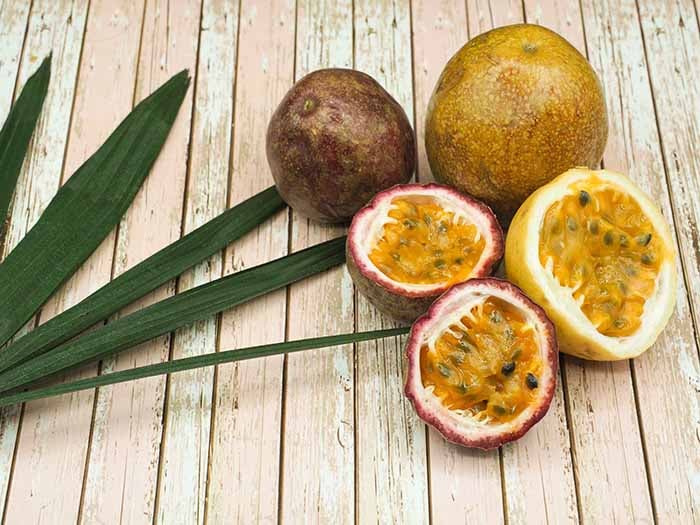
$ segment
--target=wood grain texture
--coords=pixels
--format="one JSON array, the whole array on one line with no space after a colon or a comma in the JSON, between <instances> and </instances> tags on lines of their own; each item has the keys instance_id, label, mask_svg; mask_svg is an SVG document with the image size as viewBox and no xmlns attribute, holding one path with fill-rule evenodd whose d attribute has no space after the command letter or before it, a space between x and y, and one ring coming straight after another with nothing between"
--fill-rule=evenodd
<instances>
[{"instance_id":1,"label":"wood grain texture","mask_svg":"<svg viewBox=\"0 0 700 525\"><path fill-rule=\"evenodd\" d=\"M0 5L0 40L3 44L0 48L0 122L4 122L8 114L13 100L22 51L26 33L30 6L30 2L17 2L10 0L1 0ZM36 69L41 62L36 59L33 64Z\"/></svg>"},{"instance_id":2,"label":"wood grain texture","mask_svg":"<svg viewBox=\"0 0 700 525\"><path fill-rule=\"evenodd\" d=\"M211 523L277 523L278 512L283 375L283 355L221 366L217 372L207 496L207 521ZM265 153L265 137L268 122L276 106L293 83L294 69L295 1L281 0L261 3L247 0L241 3L239 54L235 107L236 123L234 127L233 170L229 205L234 205L273 184ZM218 347L225 350L284 340L286 323L286 292L282 289L223 314ZM223 273L228 274L286 255L288 248L288 212L284 211L226 250Z\"/></svg>"},{"instance_id":3,"label":"wood grain texture","mask_svg":"<svg viewBox=\"0 0 700 525\"><path fill-rule=\"evenodd\" d=\"M638 3L643 40L638 37L622 50L626 59L631 47L641 50L644 45L663 152L663 168L659 160L647 173L649 189L664 188L667 182L672 206L667 205L666 191L656 193L662 201L664 214L670 218L673 211L679 244L680 260L688 288L680 286L675 318L657 345L632 364L637 387L641 423L644 436L656 514L659 522L700 521L700 365L698 361L698 324L700 320L700 255L698 227L700 220L700 159L696 150L700 133L700 87L697 80L700 73L700 32L695 7L691 1L681 1L670 4L655 4L645 0ZM695 336L693 341L693 324L690 317L694 318ZM664 166L666 177L662 176Z\"/></svg>"},{"instance_id":4,"label":"wood grain texture","mask_svg":"<svg viewBox=\"0 0 700 525\"><path fill-rule=\"evenodd\" d=\"M26 185L19 184L9 239L16 241L37 218L61 182L62 165L64 181L105 140L114 127L131 109L134 75L129 75L132 57L122 56L122 61L98 60L99 57L111 57L115 45L101 40L105 34L120 34L125 26L125 18L111 18L113 13L109 7L97 4L90 19L89 28L85 28L87 5L83 2L37 2L33 5L25 54L30 56L23 66L53 50L52 77L45 106L46 124L40 119L35 141L41 153L31 158L29 169L24 172ZM77 520L92 411L92 392L88 392L60 399L29 404L25 407L12 482L8 496L5 518L8 523L30 522L37 523ZM92 292L109 279L114 236L111 235L76 274L43 308L41 318L47 320ZM56 490L56 480L60 480L61 490ZM136 14L138 27L140 31L140 14ZM122 66L126 74L116 74ZM139 46L137 33L134 52ZM43 476L34 474L39 467ZM125 90L114 89L115 85ZM17 213L26 210L26 215Z\"/></svg>"},{"instance_id":5,"label":"wood grain texture","mask_svg":"<svg viewBox=\"0 0 700 525\"><path fill-rule=\"evenodd\" d=\"M468 40L466 5L462 0L413 0L411 5L412 17L412 40L415 107L415 129L417 141L417 178L422 182L428 182L433 180L425 149L425 121L428 103L443 67L452 55L458 51Z\"/></svg>"},{"instance_id":6,"label":"wood grain texture","mask_svg":"<svg viewBox=\"0 0 700 525\"><path fill-rule=\"evenodd\" d=\"M524 22L523 13L523 5L521 0L466 0L468 24L468 32L470 39L495 27L520 23Z\"/></svg>"},{"instance_id":7,"label":"wood grain texture","mask_svg":"<svg viewBox=\"0 0 700 525\"><path fill-rule=\"evenodd\" d=\"M188 233L222 213L227 207L236 69L239 9L238 0L205 0L202 7L201 33L198 68L190 164L183 233ZM165 423L158 505L158 521L162 523L180 522L203 523L210 433L214 370L205 368L171 376L166 404ZM218 316L176 331L173 342L172 357L176 359L216 351ZM222 277L222 254L217 254L180 276L178 293Z\"/></svg>"},{"instance_id":8,"label":"wood grain texture","mask_svg":"<svg viewBox=\"0 0 700 525\"><path fill-rule=\"evenodd\" d=\"M281 520L312 523L353 523L355 514L354 467L355 448L354 431L354 355L352 345L332 349L311 351L287 357L282 463ZM297 4L296 80L316 69L327 67L353 67L353 35L352 4L351 0L299 0ZM350 332L354 327L353 285L345 267L334 269L289 287L287 331L290 339ZM295 251L340 235L344 228L320 225L292 212L291 249Z\"/></svg>"},{"instance_id":9,"label":"wood grain texture","mask_svg":"<svg viewBox=\"0 0 700 525\"><path fill-rule=\"evenodd\" d=\"M81 514L83 523L97 523L111 520L103 516L117 516L121 523L152 522L158 470L165 378L154 378L99 390L97 396ZM120 225L113 263L113 275L119 275L155 252L178 239L180 235L193 91L191 86L165 146L152 170ZM167 1L148 1L145 8L136 80L135 102L142 100L175 73L187 67L194 73L196 58L200 8L198 2L181 3L177 13L169 9ZM168 359L169 337L163 337L104 361L101 372L121 370ZM127 308L121 315L134 311L174 293L174 282L154 292Z\"/></svg>"},{"instance_id":10,"label":"wood grain texture","mask_svg":"<svg viewBox=\"0 0 700 525\"><path fill-rule=\"evenodd\" d=\"M403 394L403 337L357 344L355 360L356 378L355 412L356 416L356 475L357 521L364 523L376 522L393 523L427 523L429 518L426 443L425 427ZM355 68L371 75L401 104L412 123L414 113L413 102L410 4L403 1L376 2L365 0L355 0L354 7L355 46ZM380 313L359 293L356 298L356 325L358 331L373 330L398 326Z\"/></svg>"}]
</instances>

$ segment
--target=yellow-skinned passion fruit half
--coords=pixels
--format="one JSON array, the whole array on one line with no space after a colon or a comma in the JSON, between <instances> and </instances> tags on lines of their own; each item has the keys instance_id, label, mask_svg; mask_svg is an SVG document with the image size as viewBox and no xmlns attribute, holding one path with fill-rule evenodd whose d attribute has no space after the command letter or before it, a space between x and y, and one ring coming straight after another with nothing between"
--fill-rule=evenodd
<instances>
[{"instance_id":1,"label":"yellow-skinned passion fruit half","mask_svg":"<svg viewBox=\"0 0 700 525\"><path fill-rule=\"evenodd\" d=\"M566 172L531 195L514 217L508 236L506 251L506 269L508 277L544 308L556 326L562 351L584 358L598 360L615 360L635 357L650 347L663 329L673 310L676 286L675 253L669 229L660 212L650 199L625 176L606 170L596 171L578 168Z\"/></svg>"},{"instance_id":2,"label":"yellow-skinned passion fruit half","mask_svg":"<svg viewBox=\"0 0 700 525\"><path fill-rule=\"evenodd\" d=\"M426 311L432 301L455 284L473 277L488 276L503 254L503 234L495 216L487 206L448 187L435 184L407 184L395 186L377 194L373 200L355 215L349 230L347 244L347 262L349 271L358 289L380 311L398 320L411 321Z\"/></svg>"},{"instance_id":3,"label":"yellow-skinned passion fruit half","mask_svg":"<svg viewBox=\"0 0 700 525\"><path fill-rule=\"evenodd\" d=\"M464 446L491 449L519 438L544 416L550 405L555 389L558 361L558 350L553 326L542 309L525 296L516 286L500 278L473 279L455 286L443 295L414 323L407 344L408 369L405 392L421 418L434 427L448 440Z\"/></svg>"}]
</instances>

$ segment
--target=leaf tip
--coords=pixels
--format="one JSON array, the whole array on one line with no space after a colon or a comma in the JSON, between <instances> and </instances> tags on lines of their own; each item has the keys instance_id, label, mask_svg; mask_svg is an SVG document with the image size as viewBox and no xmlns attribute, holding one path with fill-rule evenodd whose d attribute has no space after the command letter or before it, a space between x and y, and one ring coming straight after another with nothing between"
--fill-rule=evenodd
<instances>
[{"instance_id":1,"label":"leaf tip","mask_svg":"<svg viewBox=\"0 0 700 525\"><path fill-rule=\"evenodd\" d=\"M39 67L37 71L41 71L46 70L46 74L50 74L51 69L52 59L53 52L50 52L43 60Z\"/></svg>"}]
</instances>

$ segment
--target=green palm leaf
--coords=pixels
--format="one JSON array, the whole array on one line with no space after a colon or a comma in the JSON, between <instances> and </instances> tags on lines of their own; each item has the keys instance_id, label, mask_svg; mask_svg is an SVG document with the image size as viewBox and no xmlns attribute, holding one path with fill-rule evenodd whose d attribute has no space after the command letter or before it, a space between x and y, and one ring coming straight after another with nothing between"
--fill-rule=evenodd
<instances>
[{"instance_id":1,"label":"green palm leaf","mask_svg":"<svg viewBox=\"0 0 700 525\"><path fill-rule=\"evenodd\" d=\"M409 327L391 329L306 339L213 353L170 361L107 374L101 376L0 397L0 407L14 404L73 392L165 374L227 363L302 351L403 335L409 333Z\"/></svg>"},{"instance_id":2,"label":"green palm leaf","mask_svg":"<svg viewBox=\"0 0 700 525\"><path fill-rule=\"evenodd\" d=\"M40 355L65 342L165 283L181 274L187 269L210 256L245 234L285 206L276 189L271 187L229 210L125 272L81 302L48 321L14 342L0 353L0 373L33 357Z\"/></svg>"},{"instance_id":3,"label":"green palm leaf","mask_svg":"<svg viewBox=\"0 0 700 525\"><path fill-rule=\"evenodd\" d=\"M150 96L137 105L106 141L77 171L57 193L36 224L0 266L0 345L6 343L71 274L73 274L116 225L132 201L156 159L168 135L190 83L186 70L173 77Z\"/></svg>"},{"instance_id":4,"label":"green palm leaf","mask_svg":"<svg viewBox=\"0 0 700 525\"><path fill-rule=\"evenodd\" d=\"M342 263L345 259L345 237L341 237L250 269L233 274L174 296L110 323L99 329L16 366L0 374L0 392L27 385L38 380L87 362L98 360L217 313Z\"/></svg>"},{"instance_id":5,"label":"green palm leaf","mask_svg":"<svg viewBox=\"0 0 700 525\"><path fill-rule=\"evenodd\" d=\"M0 132L0 238L2 237L4 226L12 196L29 146L30 140L37 122L47 93L51 67L51 56L49 55L42 63L35 73L27 80L16 102L13 106Z\"/></svg>"}]
</instances>

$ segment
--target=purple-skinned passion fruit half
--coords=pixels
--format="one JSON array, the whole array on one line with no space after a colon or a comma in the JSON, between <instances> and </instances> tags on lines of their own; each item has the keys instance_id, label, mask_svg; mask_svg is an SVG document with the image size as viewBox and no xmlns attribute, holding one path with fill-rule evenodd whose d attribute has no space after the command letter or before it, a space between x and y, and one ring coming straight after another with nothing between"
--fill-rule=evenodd
<instances>
[{"instance_id":1,"label":"purple-skinned passion fruit half","mask_svg":"<svg viewBox=\"0 0 700 525\"><path fill-rule=\"evenodd\" d=\"M380 311L398 320L411 321L426 311L433 301L452 286L471 278L489 276L502 256L504 244L502 231L495 216L487 206L446 186L435 184L407 184L393 187L376 195L372 201L355 215L348 233L347 248L347 263L350 274L359 291Z\"/></svg>"},{"instance_id":2,"label":"purple-skinned passion fruit half","mask_svg":"<svg viewBox=\"0 0 700 525\"><path fill-rule=\"evenodd\" d=\"M554 327L542 309L526 297L520 289L505 280L493 278L471 280L455 286L443 295L413 325L406 347L408 361L405 394L413 403L420 418L435 428L449 441L468 447L491 449L521 437L545 415L551 403L555 389L558 361L558 350Z\"/></svg>"},{"instance_id":3,"label":"purple-skinned passion fruit half","mask_svg":"<svg viewBox=\"0 0 700 525\"><path fill-rule=\"evenodd\" d=\"M317 221L335 223L346 222L378 192L397 184L409 182L415 167L415 141L412 127L402 107L376 80L362 72L345 69L324 69L310 73L295 84L286 95L274 113L268 127L266 141L267 157L275 183L282 198L295 210Z\"/></svg>"}]
</instances>

